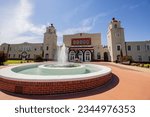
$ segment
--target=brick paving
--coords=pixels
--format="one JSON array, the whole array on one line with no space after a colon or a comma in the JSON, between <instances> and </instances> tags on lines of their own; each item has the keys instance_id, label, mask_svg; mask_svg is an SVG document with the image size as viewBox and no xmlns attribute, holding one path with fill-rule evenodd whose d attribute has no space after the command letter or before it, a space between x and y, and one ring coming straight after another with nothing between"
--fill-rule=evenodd
<instances>
[{"instance_id":1,"label":"brick paving","mask_svg":"<svg viewBox=\"0 0 150 117\"><path fill-rule=\"evenodd\" d=\"M20 95L12 94L5 92L0 92L0 99L3 100L13 100L20 99L18 100L31 99L67 99L92 100L135 100L150 100L150 69L146 69L129 66L112 63L96 62L97 63L92 63L95 64L106 65L112 69L113 76L112 80L103 86L87 91L75 93L58 95L52 95L54 96L46 95L24 95Z\"/></svg>"}]
</instances>

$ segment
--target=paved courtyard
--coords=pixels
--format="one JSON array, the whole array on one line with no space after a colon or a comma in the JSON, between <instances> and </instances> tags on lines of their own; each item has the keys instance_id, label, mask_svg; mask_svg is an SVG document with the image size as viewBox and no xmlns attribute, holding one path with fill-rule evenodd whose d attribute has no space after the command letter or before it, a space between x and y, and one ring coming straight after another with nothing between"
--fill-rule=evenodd
<instances>
[{"instance_id":1,"label":"paved courtyard","mask_svg":"<svg viewBox=\"0 0 150 117\"><path fill-rule=\"evenodd\" d=\"M113 76L112 80L103 86L87 91L76 93L67 94L50 96L50 95L39 96L23 95L10 94L10 93L0 91L0 99L2 100L22 99L76 99L97 100L125 100L150 100L150 69L143 68L131 66L122 65L113 63L98 62L94 63L94 62L91 64L98 64L107 66L111 68L112 70Z\"/></svg>"}]
</instances>

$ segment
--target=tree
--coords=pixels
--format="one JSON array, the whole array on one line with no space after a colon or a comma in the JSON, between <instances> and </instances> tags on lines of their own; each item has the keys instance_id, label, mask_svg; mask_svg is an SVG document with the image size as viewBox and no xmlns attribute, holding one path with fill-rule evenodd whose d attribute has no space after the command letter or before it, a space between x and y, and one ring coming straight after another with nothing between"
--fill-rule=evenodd
<instances>
[{"instance_id":1,"label":"tree","mask_svg":"<svg viewBox=\"0 0 150 117\"><path fill-rule=\"evenodd\" d=\"M0 51L0 65L3 65L4 63L7 59L7 55L2 51Z\"/></svg>"}]
</instances>

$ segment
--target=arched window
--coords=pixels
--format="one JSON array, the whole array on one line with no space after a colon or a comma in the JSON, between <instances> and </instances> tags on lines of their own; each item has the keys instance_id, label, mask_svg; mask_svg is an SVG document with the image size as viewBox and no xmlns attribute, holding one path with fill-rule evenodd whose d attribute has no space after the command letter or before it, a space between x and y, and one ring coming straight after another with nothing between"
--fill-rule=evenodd
<instances>
[{"instance_id":1,"label":"arched window","mask_svg":"<svg viewBox=\"0 0 150 117\"><path fill-rule=\"evenodd\" d=\"M117 28L117 24L116 25L115 23L114 28Z\"/></svg>"},{"instance_id":2,"label":"arched window","mask_svg":"<svg viewBox=\"0 0 150 117\"><path fill-rule=\"evenodd\" d=\"M84 56L85 61L91 61L91 53L88 49L88 51L85 51Z\"/></svg>"},{"instance_id":3,"label":"arched window","mask_svg":"<svg viewBox=\"0 0 150 117\"><path fill-rule=\"evenodd\" d=\"M74 51L70 51L69 56L69 61L74 61L75 59L75 52Z\"/></svg>"}]
</instances>

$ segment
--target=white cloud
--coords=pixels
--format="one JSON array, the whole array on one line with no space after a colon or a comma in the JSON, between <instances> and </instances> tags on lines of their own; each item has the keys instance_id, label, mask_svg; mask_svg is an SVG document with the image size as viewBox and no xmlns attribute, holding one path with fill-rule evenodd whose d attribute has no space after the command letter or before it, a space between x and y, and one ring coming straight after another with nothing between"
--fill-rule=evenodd
<instances>
[{"instance_id":1,"label":"white cloud","mask_svg":"<svg viewBox=\"0 0 150 117\"><path fill-rule=\"evenodd\" d=\"M4 8L0 8L0 13L1 11L0 18L0 44L3 43L14 43L31 42L39 42L43 41L43 35L46 26L44 25L35 26L31 21L31 16L33 13L33 7L32 0L20 0L16 5L10 6L5 6ZM69 28L65 30L57 32L58 38L58 44L60 44L62 43L62 39L64 34L68 34L81 33L79 32L85 33L91 31L95 24L97 20L98 20L102 17L106 16L108 14L106 13L101 13L97 15L92 17L90 17L85 19L80 22L79 23L77 27ZM78 9L80 8L85 9L89 6L89 3L85 4L87 5L82 5L78 8L76 9L74 15L80 10L77 10ZM72 15L71 17L73 17Z\"/></svg>"},{"instance_id":2,"label":"white cloud","mask_svg":"<svg viewBox=\"0 0 150 117\"><path fill-rule=\"evenodd\" d=\"M32 0L20 0L18 4L14 6L5 6L5 8L0 9L0 11L3 11L1 15L2 16L0 20L0 43L5 43L3 42L10 43L19 43L21 42L30 40L30 42L37 42L38 38L40 38L43 34L45 27L44 25L36 27L30 20L30 16L32 15L33 11L33 7L31 1ZM27 36L23 36L27 33L31 33L34 35Z\"/></svg>"},{"instance_id":3,"label":"white cloud","mask_svg":"<svg viewBox=\"0 0 150 117\"><path fill-rule=\"evenodd\" d=\"M78 24L80 24L79 27L71 28L67 28L69 29L64 30L61 32L57 32L58 38L58 45L62 44L63 39L63 35L68 34L83 33L87 33L92 30L92 29L95 25L97 20L99 20L99 19L108 15L108 13L102 13L98 14L95 16L87 18L83 20Z\"/></svg>"}]
</instances>

